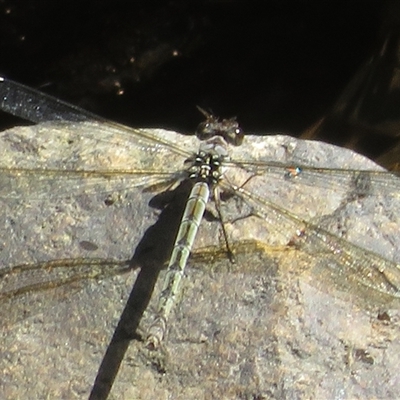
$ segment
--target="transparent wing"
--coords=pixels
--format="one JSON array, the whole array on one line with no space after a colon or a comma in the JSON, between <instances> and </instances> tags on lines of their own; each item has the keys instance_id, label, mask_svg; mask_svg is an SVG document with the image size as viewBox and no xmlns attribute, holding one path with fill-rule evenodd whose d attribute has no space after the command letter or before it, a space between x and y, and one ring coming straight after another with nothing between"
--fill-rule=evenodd
<instances>
[{"instance_id":1,"label":"transparent wing","mask_svg":"<svg viewBox=\"0 0 400 400\"><path fill-rule=\"evenodd\" d=\"M21 198L27 199L40 198L51 193L55 198L68 194L90 193L95 190L105 192L128 190L133 187L150 185L167 180L180 179L184 158L172 148L156 139L152 140L142 134L149 134L147 130L125 130L97 123L59 124L48 123L34 126L14 128L0 133L0 199Z\"/></svg>"},{"instance_id":2,"label":"transparent wing","mask_svg":"<svg viewBox=\"0 0 400 400\"><path fill-rule=\"evenodd\" d=\"M144 129L132 129L120 124L112 122L83 109L6 78L0 76L0 109L11 114L35 123L60 122L88 122L97 123L96 128L100 130L89 133L88 131L80 130L80 134L87 137L96 138L100 141L107 141L112 132L116 140L119 138L128 142L134 143L139 140L142 146L158 147L162 145L169 148L173 152L185 156L190 155L182 146L178 146L170 141L164 140ZM108 133L103 137L104 132ZM101 125L104 129L99 129Z\"/></svg>"},{"instance_id":3,"label":"transparent wing","mask_svg":"<svg viewBox=\"0 0 400 400\"><path fill-rule=\"evenodd\" d=\"M249 217L238 221L243 225L238 230L247 232L251 231L254 237L267 243L274 242L295 246L313 255L313 265L317 270L333 276L335 280L340 280L371 288L390 297L400 297L400 266L373 252L339 237L340 231L335 230L335 224L329 223L328 219L341 211L349 203L354 202L357 208L361 208L356 196L375 198L379 196L386 199L399 197L400 179L384 171L366 171L305 167L301 175L288 177L284 167L280 165L271 166L267 163L246 164L246 173L239 180L240 184L232 184L232 180L227 180L222 183L225 191L235 193L247 206L247 216L253 216L259 220L252 225ZM356 186L353 181L360 174L368 177L368 185ZM233 167L232 176L240 177L242 165ZM281 175L281 187L275 183ZM308 186L315 187L312 192ZM335 181L339 177L340 185ZM304 174L303 179L296 179Z\"/></svg>"},{"instance_id":4,"label":"transparent wing","mask_svg":"<svg viewBox=\"0 0 400 400\"><path fill-rule=\"evenodd\" d=\"M4 78L0 78L0 106L2 110L40 124L35 126L14 128L0 133L0 198L41 198L50 192L55 196L82 191L100 190L101 185L104 192L127 190L132 187L155 184L164 180L178 179L185 159L198 149L194 138L181 138L182 146L177 146L176 133L158 130L134 129L108 121L84 110Z\"/></svg>"},{"instance_id":5,"label":"transparent wing","mask_svg":"<svg viewBox=\"0 0 400 400\"><path fill-rule=\"evenodd\" d=\"M7 268L0 269L0 301L23 295L32 291L38 291L50 289L69 284L86 279L97 279L104 278L123 273L129 270L129 261L125 261L101 259L61 259L42 263L17 265Z\"/></svg>"},{"instance_id":6,"label":"transparent wing","mask_svg":"<svg viewBox=\"0 0 400 400\"><path fill-rule=\"evenodd\" d=\"M400 187L400 180L395 178L399 176L398 172L389 172L385 170L375 170L344 168L326 168L307 165L294 161L284 163L274 162L245 162L236 160L230 164L233 168L239 166L255 174L263 175L267 174L278 179L285 178L289 185L292 183L314 187L326 188L332 190L350 193L361 196L366 195L377 195L383 192L392 194L399 193Z\"/></svg>"},{"instance_id":7,"label":"transparent wing","mask_svg":"<svg viewBox=\"0 0 400 400\"><path fill-rule=\"evenodd\" d=\"M150 184L160 184L165 181L171 181L179 179L178 174L158 173L146 173L145 175L132 171L113 170L104 172L71 170L72 171L48 170L16 169L6 169L4 168L0 170L0 198L5 201L21 199L35 201L39 201L51 195L55 199L69 196L77 196L83 193L89 194L94 193L101 194L105 197L118 193L126 193L133 190L136 187L146 186Z\"/></svg>"},{"instance_id":8,"label":"transparent wing","mask_svg":"<svg viewBox=\"0 0 400 400\"><path fill-rule=\"evenodd\" d=\"M102 121L103 119L89 112L62 101L4 77L0 77L0 109L6 112L32 122L37 123L52 121L68 121L72 122L95 121Z\"/></svg>"}]
</instances>

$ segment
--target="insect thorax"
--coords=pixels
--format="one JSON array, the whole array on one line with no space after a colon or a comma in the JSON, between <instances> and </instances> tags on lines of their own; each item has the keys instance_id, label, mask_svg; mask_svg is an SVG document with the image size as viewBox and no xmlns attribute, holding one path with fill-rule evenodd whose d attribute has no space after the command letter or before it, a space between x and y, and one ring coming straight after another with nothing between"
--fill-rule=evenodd
<instances>
[{"instance_id":1,"label":"insect thorax","mask_svg":"<svg viewBox=\"0 0 400 400\"><path fill-rule=\"evenodd\" d=\"M227 148L228 146L225 140L221 136L216 136L202 143L197 154L190 158L185 162L192 164L188 167L187 171L189 179L196 181L202 181L207 183L210 185L215 185L222 178L223 172L223 163L229 159Z\"/></svg>"}]
</instances>

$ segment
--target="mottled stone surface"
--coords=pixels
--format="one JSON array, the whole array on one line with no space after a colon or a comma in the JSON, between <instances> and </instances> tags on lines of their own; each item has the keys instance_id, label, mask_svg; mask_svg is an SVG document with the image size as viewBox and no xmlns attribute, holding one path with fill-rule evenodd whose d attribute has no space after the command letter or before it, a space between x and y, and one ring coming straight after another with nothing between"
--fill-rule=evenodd
<instances>
[{"instance_id":1,"label":"mottled stone surface","mask_svg":"<svg viewBox=\"0 0 400 400\"><path fill-rule=\"evenodd\" d=\"M112 389L111 398L142 399L247 399L396 398L399 392L398 370L400 349L398 301L362 286L351 275L349 268L323 264L325 248L320 254L313 247L308 254L287 245L296 233L295 223L271 215L269 220L245 216L249 211L242 202L228 196L224 205L228 235L237 259L235 265L229 262L224 251L216 251L223 244L220 224L211 218L204 221L196 241L196 251L189 263L181 300L172 314L164 350L151 355L140 341L132 340ZM137 273L132 271L110 278L75 282L63 287L2 300L0 346L0 392L3 398L87 398L108 345ZM128 175L111 181L102 176L89 186L85 178L37 180L34 175L26 181L26 199L3 171L0 177L1 269L17 265L70 257L129 259L148 228L157 221L158 210L147 206L158 186L144 192ZM366 197L352 195L352 177L335 184L316 176L303 187L300 179L287 180L275 169L268 179L258 175L258 169L247 167L247 172L227 171L227 180L276 203L348 240L398 262L399 229L397 180L372 184ZM164 151L162 147L119 134L93 124L83 140L80 135L89 125L72 124L61 129L45 125L12 129L1 134L0 167L46 167L72 169L81 168L144 169L157 168L165 162L169 172L178 171L186 157ZM374 164L350 151L315 142L300 141L284 136L250 137L245 144L231 153L232 160L274 161L333 168L378 169ZM188 151L195 151L198 146L196 139L158 130L147 132L173 142ZM160 281L140 327L141 334L148 327L160 287ZM43 279L44 272L21 273L17 284ZM156 235L144 247L145 259L152 257L152 241L166 241ZM160 175L150 181L153 185L166 178ZM68 267L83 274L84 266ZM234 221L235 212L244 217ZM44 273L52 274L49 266Z\"/></svg>"}]
</instances>

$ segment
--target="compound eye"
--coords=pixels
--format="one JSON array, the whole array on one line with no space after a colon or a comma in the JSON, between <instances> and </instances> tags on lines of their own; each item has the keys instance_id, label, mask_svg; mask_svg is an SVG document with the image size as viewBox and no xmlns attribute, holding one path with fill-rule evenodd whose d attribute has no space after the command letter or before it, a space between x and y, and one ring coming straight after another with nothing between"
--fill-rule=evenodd
<instances>
[{"instance_id":1,"label":"compound eye","mask_svg":"<svg viewBox=\"0 0 400 400\"><path fill-rule=\"evenodd\" d=\"M196 135L199 139L203 141L208 139L215 135L215 129L214 124L207 121L206 121L199 124L196 130Z\"/></svg>"},{"instance_id":2,"label":"compound eye","mask_svg":"<svg viewBox=\"0 0 400 400\"><path fill-rule=\"evenodd\" d=\"M237 127L231 131L229 135L229 142L236 146L240 146L242 143L244 138L244 134L243 130L239 127Z\"/></svg>"}]
</instances>

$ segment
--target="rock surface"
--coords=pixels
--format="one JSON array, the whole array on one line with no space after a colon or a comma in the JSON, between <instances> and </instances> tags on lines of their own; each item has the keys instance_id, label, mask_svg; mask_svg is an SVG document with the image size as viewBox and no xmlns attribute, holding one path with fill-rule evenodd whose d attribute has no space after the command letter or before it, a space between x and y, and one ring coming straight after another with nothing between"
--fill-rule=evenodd
<instances>
[{"instance_id":1,"label":"rock surface","mask_svg":"<svg viewBox=\"0 0 400 400\"><path fill-rule=\"evenodd\" d=\"M296 232L281 232L290 225L284 223L274 231L255 216L234 221L229 218L233 209L242 207L241 203L227 199L228 235L236 255L236 264L230 264L221 245L220 224L211 218L202 224L193 256L189 262L181 300L172 313L163 350L150 353L139 340L131 340L109 397L117 399L244 399L397 398L399 392L400 316L397 300L360 286L346 278L346 269L331 272L314 263L315 256L287 245ZM138 271L132 270L118 276L71 283L62 287L3 299L1 308L0 361L0 393L3 398L87 398ZM157 220L158 211L147 205L155 193L138 188L126 189L119 197L114 193L121 185L100 190L98 184L62 193L63 183L49 180L26 198L1 198L0 222L2 227L0 257L2 270L21 264L68 258L130 259L143 236ZM320 223L342 237L399 263L399 202L395 177L384 194L382 185L370 196L350 198L348 181L333 185L322 182L301 187L274 174L270 181L258 181L245 187L273 200L304 218ZM347 150L316 142L301 141L285 136L248 137L244 146L233 151L231 158L235 160L267 160L332 168L380 169L370 161ZM55 162L65 156L66 143L76 146L63 128L64 136L45 125L17 127L1 134L1 167L25 164L28 169L42 158ZM95 143L104 159L92 158L100 166L108 159L113 167L125 168L130 158L137 167L138 157L126 144L117 154L112 137L101 142L93 134L87 143L75 143L92 150ZM196 139L154 129L155 134L188 149L197 148ZM144 334L151 321L162 279L158 281L149 308L140 324L139 332ZM150 260L157 242L167 240L154 234L142 247L143 260ZM80 161L90 165L81 147L76 147L67 155L77 169ZM142 151L143 164L160 165L166 161L160 152L152 154ZM22 286L44 277L43 270L19 274ZM83 265L70 265L80 275L85 270ZM81 125L75 124L70 128L76 138ZM177 170L173 160L169 160L170 171ZM79 153L80 160L72 158Z\"/></svg>"}]
</instances>

